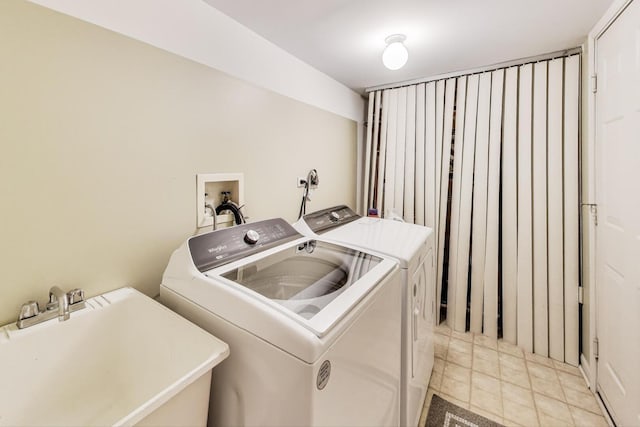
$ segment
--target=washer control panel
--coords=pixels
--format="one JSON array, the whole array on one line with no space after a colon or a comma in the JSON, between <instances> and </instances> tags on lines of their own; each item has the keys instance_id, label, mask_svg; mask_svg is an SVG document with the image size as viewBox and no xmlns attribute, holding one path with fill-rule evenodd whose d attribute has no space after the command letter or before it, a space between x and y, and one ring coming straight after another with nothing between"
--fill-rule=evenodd
<instances>
[{"instance_id":1,"label":"washer control panel","mask_svg":"<svg viewBox=\"0 0 640 427\"><path fill-rule=\"evenodd\" d=\"M314 233L319 234L356 220L362 217L345 205L341 205L304 215L304 220Z\"/></svg>"},{"instance_id":2,"label":"washer control panel","mask_svg":"<svg viewBox=\"0 0 640 427\"><path fill-rule=\"evenodd\" d=\"M197 269L203 272L253 254L258 253L284 243L303 237L294 228L283 219L277 218L248 224L244 224L207 233L189 238L188 245L193 261Z\"/></svg>"}]
</instances>

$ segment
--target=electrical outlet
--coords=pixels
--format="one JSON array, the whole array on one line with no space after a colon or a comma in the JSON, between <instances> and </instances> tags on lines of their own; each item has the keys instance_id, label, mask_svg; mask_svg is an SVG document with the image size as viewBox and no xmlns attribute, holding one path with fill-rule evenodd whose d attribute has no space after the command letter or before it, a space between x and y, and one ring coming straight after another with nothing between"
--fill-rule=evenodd
<instances>
[{"instance_id":1,"label":"electrical outlet","mask_svg":"<svg viewBox=\"0 0 640 427\"><path fill-rule=\"evenodd\" d=\"M305 186L306 182L306 178L302 177L297 177L296 182L296 184L297 188L301 188Z\"/></svg>"}]
</instances>

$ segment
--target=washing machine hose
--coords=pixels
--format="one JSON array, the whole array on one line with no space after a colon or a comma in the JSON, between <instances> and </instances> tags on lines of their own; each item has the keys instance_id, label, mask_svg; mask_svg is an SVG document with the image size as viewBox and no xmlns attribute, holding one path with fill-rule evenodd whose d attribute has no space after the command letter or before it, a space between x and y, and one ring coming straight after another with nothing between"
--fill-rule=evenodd
<instances>
[{"instance_id":1,"label":"washing machine hose","mask_svg":"<svg viewBox=\"0 0 640 427\"><path fill-rule=\"evenodd\" d=\"M233 212L235 224L238 225L245 223L244 217L240 210L240 207L232 201L224 202L215 208L216 215L220 215L224 211L229 211Z\"/></svg>"}]
</instances>

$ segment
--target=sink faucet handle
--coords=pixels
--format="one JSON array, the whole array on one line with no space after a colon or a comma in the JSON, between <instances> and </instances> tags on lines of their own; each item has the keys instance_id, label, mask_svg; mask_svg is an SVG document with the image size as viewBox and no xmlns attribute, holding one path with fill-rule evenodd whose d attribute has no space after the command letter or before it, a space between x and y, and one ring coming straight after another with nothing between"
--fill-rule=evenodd
<instances>
[{"instance_id":1,"label":"sink faucet handle","mask_svg":"<svg viewBox=\"0 0 640 427\"><path fill-rule=\"evenodd\" d=\"M38 302L31 300L22 305L21 310L19 316L19 320L23 320L37 316L40 312Z\"/></svg>"},{"instance_id":2,"label":"sink faucet handle","mask_svg":"<svg viewBox=\"0 0 640 427\"><path fill-rule=\"evenodd\" d=\"M71 305L79 303L84 301L84 292L81 288L76 288L66 293L68 294L67 295L69 305Z\"/></svg>"}]
</instances>

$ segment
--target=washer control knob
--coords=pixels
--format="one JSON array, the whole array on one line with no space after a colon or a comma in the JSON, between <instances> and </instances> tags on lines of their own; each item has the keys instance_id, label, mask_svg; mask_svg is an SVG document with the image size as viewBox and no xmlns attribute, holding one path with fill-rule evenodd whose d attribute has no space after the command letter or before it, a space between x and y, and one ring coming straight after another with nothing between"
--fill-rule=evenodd
<instances>
[{"instance_id":1,"label":"washer control knob","mask_svg":"<svg viewBox=\"0 0 640 427\"><path fill-rule=\"evenodd\" d=\"M244 241L249 244L253 245L257 243L260 237L259 233L256 231L251 229L246 232L246 233L244 237Z\"/></svg>"},{"instance_id":2,"label":"washer control knob","mask_svg":"<svg viewBox=\"0 0 640 427\"><path fill-rule=\"evenodd\" d=\"M330 220L333 222L336 222L340 220L340 217L338 213L334 211L332 211L329 216L330 216Z\"/></svg>"}]
</instances>

